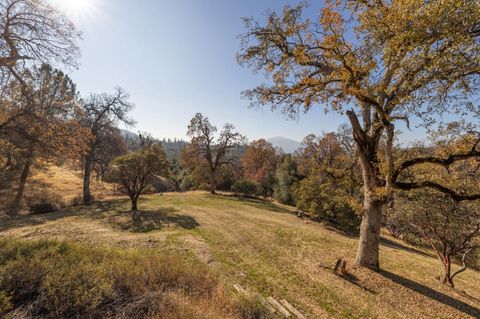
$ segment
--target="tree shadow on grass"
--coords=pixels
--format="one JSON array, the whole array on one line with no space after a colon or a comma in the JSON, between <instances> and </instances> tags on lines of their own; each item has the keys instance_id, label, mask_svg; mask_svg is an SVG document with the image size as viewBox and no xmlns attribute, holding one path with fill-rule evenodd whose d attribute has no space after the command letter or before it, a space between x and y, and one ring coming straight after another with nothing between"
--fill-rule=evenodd
<instances>
[{"instance_id":1,"label":"tree shadow on grass","mask_svg":"<svg viewBox=\"0 0 480 319\"><path fill-rule=\"evenodd\" d=\"M78 215L78 212L68 209L66 210L62 210L57 212L42 214L16 215L6 215L0 218L0 231L6 231L18 228L41 225L50 221L60 220L60 219L71 216Z\"/></svg>"},{"instance_id":2,"label":"tree shadow on grass","mask_svg":"<svg viewBox=\"0 0 480 319\"><path fill-rule=\"evenodd\" d=\"M0 217L0 231L7 231L13 229L32 226L38 226L50 222L73 216L83 216L96 219L100 219L104 218L106 214L112 211L123 208L129 201L128 199L117 199L113 200L101 202L96 202L90 205L77 206L65 208L53 213L38 214L18 215L11 216L7 215Z\"/></svg>"},{"instance_id":3,"label":"tree shadow on grass","mask_svg":"<svg viewBox=\"0 0 480 319\"><path fill-rule=\"evenodd\" d=\"M377 292L373 290L362 284L358 278L354 275L350 273L346 273L348 274L340 275L341 279L342 278L354 285L372 294L378 294Z\"/></svg>"},{"instance_id":4,"label":"tree shadow on grass","mask_svg":"<svg viewBox=\"0 0 480 319\"><path fill-rule=\"evenodd\" d=\"M480 309L442 293L435 290L431 288L418 283L385 270L381 270L380 274L396 283L432 299L444 304L475 318L480 318Z\"/></svg>"},{"instance_id":5,"label":"tree shadow on grass","mask_svg":"<svg viewBox=\"0 0 480 319\"><path fill-rule=\"evenodd\" d=\"M432 256L425 252L402 244L383 237L381 237L380 242L385 246L391 248L403 250L405 251L427 257L430 257L435 258Z\"/></svg>"},{"instance_id":6,"label":"tree shadow on grass","mask_svg":"<svg viewBox=\"0 0 480 319\"><path fill-rule=\"evenodd\" d=\"M285 208L279 206L273 203L267 199L256 198L252 197L243 197L231 195L227 195L223 194L224 195L208 195L211 196L219 196L219 197L234 201L238 201L247 205L260 209L268 210L277 213L292 214L292 211Z\"/></svg>"},{"instance_id":7,"label":"tree shadow on grass","mask_svg":"<svg viewBox=\"0 0 480 319\"><path fill-rule=\"evenodd\" d=\"M164 208L160 208L156 210L142 211L137 211L133 212L129 211L121 212L111 216L107 219L108 223L118 227L123 230L128 230L137 233L146 233L158 230L167 227L178 227L191 230L201 225L191 216L176 214L177 210L170 207L166 207Z\"/></svg>"}]
</instances>

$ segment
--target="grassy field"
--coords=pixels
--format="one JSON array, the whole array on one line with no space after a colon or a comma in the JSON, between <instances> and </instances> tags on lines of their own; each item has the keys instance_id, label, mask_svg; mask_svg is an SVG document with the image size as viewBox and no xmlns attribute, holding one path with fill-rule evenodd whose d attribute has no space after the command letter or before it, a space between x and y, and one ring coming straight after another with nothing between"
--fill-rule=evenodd
<instances>
[{"instance_id":1,"label":"grassy field","mask_svg":"<svg viewBox=\"0 0 480 319\"><path fill-rule=\"evenodd\" d=\"M196 261L207 264L225 286L230 288L237 283L266 297L273 296L278 300L286 299L310 318L480 318L480 273L470 270L458 277L456 290L444 286L435 278L441 271L440 263L430 253L409 247L386 236L382 240L381 255L382 271L378 273L352 268L357 242L357 238L344 235L315 223L308 224L291 214L291 208L260 200L240 199L224 195L211 195L199 192L145 196L140 203L141 212L133 214L127 211L130 203L125 199L120 198L88 207L77 207L46 215L27 216L11 219L5 217L0 220L0 236L31 240L45 238L71 241L97 247L103 246L138 249L160 254L174 254L191 261ZM336 259L341 257L347 260L350 275L348 279L335 275L331 269Z\"/></svg>"}]
</instances>

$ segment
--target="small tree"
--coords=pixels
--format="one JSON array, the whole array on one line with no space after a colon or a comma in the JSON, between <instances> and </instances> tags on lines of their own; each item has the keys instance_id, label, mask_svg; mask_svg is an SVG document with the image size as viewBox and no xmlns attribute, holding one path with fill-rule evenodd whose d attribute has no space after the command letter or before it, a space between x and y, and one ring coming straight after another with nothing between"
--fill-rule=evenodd
<instances>
[{"instance_id":1,"label":"small tree","mask_svg":"<svg viewBox=\"0 0 480 319\"><path fill-rule=\"evenodd\" d=\"M272 195L275 182L275 170L278 159L278 156L276 151L272 144L263 139L260 139L249 144L243 157L242 160L244 175L247 179L254 181L260 185L262 190L262 195L266 197Z\"/></svg>"},{"instance_id":2,"label":"small tree","mask_svg":"<svg viewBox=\"0 0 480 319\"><path fill-rule=\"evenodd\" d=\"M164 152L160 145L157 144L147 149L144 149L133 153L116 158L113 162L113 179L121 185L131 201L131 210L135 212L138 208L138 200L140 196L145 190L147 186L151 183L153 178L157 175L165 173L168 169L168 163Z\"/></svg>"},{"instance_id":3,"label":"small tree","mask_svg":"<svg viewBox=\"0 0 480 319\"><path fill-rule=\"evenodd\" d=\"M318 219L345 231L352 232L357 231L361 221L359 212L361 211L361 204L358 199L352 196L348 193L348 189L339 183L328 179L323 179L321 172L315 172L298 183L294 185L293 190L297 207L303 211L309 212Z\"/></svg>"},{"instance_id":4,"label":"small tree","mask_svg":"<svg viewBox=\"0 0 480 319\"><path fill-rule=\"evenodd\" d=\"M209 120L200 113L197 113L194 118L190 121L187 134L191 137L191 143L182 155L185 163L190 166L200 167L208 171L210 186L210 191L213 195L216 190L216 173L221 166L232 164L232 160L230 153L235 147L245 142L246 138L239 133L234 131L235 127L231 124L225 124L219 136L215 138L216 127L210 124Z\"/></svg>"},{"instance_id":5,"label":"small tree","mask_svg":"<svg viewBox=\"0 0 480 319\"><path fill-rule=\"evenodd\" d=\"M261 187L258 183L248 180L240 180L235 182L231 189L231 190L235 195L239 195L239 194L245 197L247 197L255 195L259 192Z\"/></svg>"},{"instance_id":6,"label":"small tree","mask_svg":"<svg viewBox=\"0 0 480 319\"><path fill-rule=\"evenodd\" d=\"M285 154L279 163L276 170L276 175L277 183L274 190L274 198L283 204L288 204L292 205L295 203L292 190L292 186L298 181L298 177L297 166L290 154Z\"/></svg>"},{"instance_id":7,"label":"small tree","mask_svg":"<svg viewBox=\"0 0 480 319\"><path fill-rule=\"evenodd\" d=\"M361 183L359 168L355 159L353 140L345 134L345 129L341 129L338 133L326 133L321 136L309 135L303 140L302 147L297 154L296 159L299 163L300 173L306 177L294 186L294 193L297 200L297 206L302 210L307 211L321 220L347 231L356 231L360 223L361 202L359 203Z\"/></svg>"},{"instance_id":8,"label":"small tree","mask_svg":"<svg viewBox=\"0 0 480 319\"><path fill-rule=\"evenodd\" d=\"M432 247L444 267L444 272L443 283L454 287L453 279L459 274L467 269L467 256L476 248L474 240L480 236L480 202L458 202L447 195L431 190L419 190L396 199L395 209L400 212L405 222L411 225L413 231L426 243ZM452 259L458 258L462 262L462 267L456 271L452 273Z\"/></svg>"}]
</instances>

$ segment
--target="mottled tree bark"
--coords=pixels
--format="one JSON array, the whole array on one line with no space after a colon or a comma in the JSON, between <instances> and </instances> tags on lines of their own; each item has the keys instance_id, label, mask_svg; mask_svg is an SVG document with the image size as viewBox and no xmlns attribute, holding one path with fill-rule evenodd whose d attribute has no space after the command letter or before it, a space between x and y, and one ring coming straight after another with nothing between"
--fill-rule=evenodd
<instances>
[{"instance_id":1,"label":"mottled tree bark","mask_svg":"<svg viewBox=\"0 0 480 319\"><path fill-rule=\"evenodd\" d=\"M383 203L372 200L366 193L364 201L363 216L360 228L360 233L359 244L357 252L356 261L357 265L369 268L373 270L378 271L380 267L379 260L379 246L381 226L382 208Z\"/></svg>"},{"instance_id":2,"label":"mottled tree bark","mask_svg":"<svg viewBox=\"0 0 480 319\"><path fill-rule=\"evenodd\" d=\"M356 115L353 111L347 113L350 119L352 125L353 133L360 165L362 171L364 199L362 222L360 228L359 246L357 251L356 260L357 265L377 271L380 269L379 256L379 249L380 235L382 223L382 208L386 201L386 195L378 194L378 190L385 186L382 182L381 173L379 169L380 163L378 158L379 144L382 130L375 130L370 121L370 108L364 105L364 111L363 115L364 125L364 129L360 124Z\"/></svg>"}]
</instances>

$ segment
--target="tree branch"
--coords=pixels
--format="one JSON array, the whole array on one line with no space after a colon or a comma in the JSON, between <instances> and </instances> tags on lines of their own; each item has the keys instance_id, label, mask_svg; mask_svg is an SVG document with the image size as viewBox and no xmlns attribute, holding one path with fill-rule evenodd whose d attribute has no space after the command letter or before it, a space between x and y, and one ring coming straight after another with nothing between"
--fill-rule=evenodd
<instances>
[{"instance_id":1,"label":"tree branch","mask_svg":"<svg viewBox=\"0 0 480 319\"><path fill-rule=\"evenodd\" d=\"M440 165L448 169L449 166L458 161L469 159L475 157L480 157L480 152L475 149L478 143L477 142L470 152L462 154L453 154L446 158L431 157L417 158L405 161L399 167L395 172L394 177L393 175L393 180L396 181L401 173L405 170L414 166L422 164L431 164Z\"/></svg>"},{"instance_id":2,"label":"tree branch","mask_svg":"<svg viewBox=\"0 0 480 319\"><path fill-rule=\"evenodd\" d=\"M435 189L441 192L450 196L454 200L458 202L465 201L480 200L480 194L473 194L467 195L455 192L455 191L447 187L432 181L424 181L420 182L413 182L409 183L399 182L395 182L394 185L397 189L406 190L406 191L416 189L426 188L430 188Z\"/></svg>"}]
</instances>

